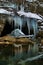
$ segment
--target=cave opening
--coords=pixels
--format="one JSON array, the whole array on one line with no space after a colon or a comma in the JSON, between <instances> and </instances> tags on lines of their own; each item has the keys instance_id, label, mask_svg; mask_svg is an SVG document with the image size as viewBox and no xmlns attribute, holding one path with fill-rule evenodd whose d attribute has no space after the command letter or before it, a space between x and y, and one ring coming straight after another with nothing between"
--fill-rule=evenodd
<instances>
[{"instance_id":1,"label":"cave opening","mask_svg":"<svg viewBox=\"0 0 43 65\"><path fill-rule=\"evenodd\" d=\"M1 33L0 37L6 36L6 35L11 33L12 31L16 29L20 29L25 35L30 35L34 34L34 30L31 22L30 22L30 34L29 31L28 25L29 23L26 22L28 21L25 21L23 22L21 27L19 27L21 26L16 24L15 26L15 20L9 21L10 20L5 20L4 27ZM18 22L18 24L19 24L19 23ZM22 29L21 30L21 28L22 28Z\"/></svg>"},{"instance_id":2,"label":"cave opening","mask_svg":"<svg viewBox=\"0 0 43 65\"><path fill-rule=\"evenodd\" d=\"M0 35L2 37L6 35L11 33L11 32L14 28L14 21L10 23L9 22L7 19L4 24L4 27Z\"/></svg>"}]
</instances>

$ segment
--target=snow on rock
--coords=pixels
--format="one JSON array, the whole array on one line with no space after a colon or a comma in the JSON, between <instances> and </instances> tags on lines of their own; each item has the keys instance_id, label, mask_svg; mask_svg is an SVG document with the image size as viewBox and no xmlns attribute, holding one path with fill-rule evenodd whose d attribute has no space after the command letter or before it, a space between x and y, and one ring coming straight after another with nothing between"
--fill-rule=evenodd
<instances>
[{"instance_id":1,"label":"snow on rock","mask_svg":"<svg viewBox=\"0 0 43 65\"><path fill-rule=\"evenodd\" d=\"M20 36L24 36L25 35L20 29L16 29L12 31L11 34L11 35L16 37Z\"/></svg>"},{"instance_id":2,"label":"snow on rock","mask_svg":"<svg viewBox=\"0 0 43 65\"><path fill-rule=\"evenodd\" d=\"M9 14L9 15L13 13L13 12L8 11L4 9L0 9L0 14Z\"/></svg>"},{"instance_id":3,"label":"snow on rock","mask_svg":"<svg viewBox=\"0 0 43 65\"><path fill-rule=\"evenodd\" d=\"M35 13L27 12L21 11L16 12L21 16L24 15L26 17L30 18L41 19L42 21L42 18L38 15Z\"/></svg>"},{"instance_id":4,"label":"snow on rock","mask_svg":"<svg viewBox=\"0 0 43 65\"><path fill-rule=\"evenodd\" d=\"M34 2L38 0L27 0L26 1L31 2L35 1Z\"/></svg>"},{"instance_id":5,"label":"snow on rock","mask_svg":"<svg viewBox=\"0 0 43 65\"><path fill-rule=\"evenodd\" d=\"M43 28L43 26L39 26L42 28Z\"/></svg>"},{"instance_id":6,"label":"snow on rock","mask_svg":"<svg viewBox=\"0 0 43 65\"><path fill-rule=\"evenodd\" d=\"M38 20L36 21L42 23L42 20Z\"/></svg>"},{"instance_id":7,"label":"snow on rock","mask_svg":"<svg viewBox=\"0 0 43 65\"><path fill-rule=\"evenodd\" d=\"M43 26L43 23L41 23L42 24Z\"/></svg>"}]
</instances>

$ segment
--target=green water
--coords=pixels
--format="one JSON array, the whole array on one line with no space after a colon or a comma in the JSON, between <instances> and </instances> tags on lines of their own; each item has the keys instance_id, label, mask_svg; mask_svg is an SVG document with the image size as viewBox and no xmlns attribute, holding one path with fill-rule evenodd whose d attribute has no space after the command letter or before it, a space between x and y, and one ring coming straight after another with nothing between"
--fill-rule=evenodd
<instances>
[{"instance_id":1,"label":"green water","mask_svg":"<svg viewBox=\"0 0 43 65\"><path fill-rule=\"evenodd\" d=\"M38 59L34 61L30 61L19 64L18 62L26 60L28 58L30 58L38 55L38 54L37 50L36 52L32 52L32 50L30 51L28 52L30 53L24 52L20 54L15 55L14 53L12 54L13 53L9 50L11 50L10 46L6 48L4 48L4 49L0 54L0 65L43 65L43 58ZM1 47L1 46L0 45L0 47ZM12 46L11 45L11 47L12 47ZM7 53L7 51L8 51L8 52Z\"/></svg>"},{"instance_id":2,"label":"green water","mask_svg":"<svg viewBox=\"0 0 43 65\"><path fill-rule=\"evenodd\" d=\"M17 59L16 60L14 56L10 57L12 56L7 57L9 56L0 58L0 65L43 65L43 58L38 59L34 61L29 61L25 63L18 64L18 62L22 60L22 59L19 58Z\"/></svg>"}]
</instances>

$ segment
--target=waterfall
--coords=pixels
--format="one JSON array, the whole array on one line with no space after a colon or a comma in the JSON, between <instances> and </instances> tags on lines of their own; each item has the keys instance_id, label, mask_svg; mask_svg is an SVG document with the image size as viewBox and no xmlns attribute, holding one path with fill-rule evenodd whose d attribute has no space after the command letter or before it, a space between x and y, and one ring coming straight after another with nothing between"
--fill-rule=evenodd
<instances>
[{"instance_id":1,"label":"waterfall","mask_svg":"<svg viewBox=\"0 0 43 65\"><path fill-rule=\"evenodd\" d=\"M28 32L30 35L30 19L28 17L27 20Z\"/></svg>"}]
</instances>

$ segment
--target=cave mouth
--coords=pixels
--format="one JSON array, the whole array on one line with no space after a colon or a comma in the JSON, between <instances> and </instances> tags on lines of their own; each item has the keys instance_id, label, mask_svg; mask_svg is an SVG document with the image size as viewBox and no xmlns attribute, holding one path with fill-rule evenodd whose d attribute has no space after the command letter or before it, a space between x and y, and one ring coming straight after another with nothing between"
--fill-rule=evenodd
<instances>
[{"instance_id":1,"label":"cave mouth","mask_svg":"<svg viewBox=\"0 0 43 65\"><path fill-rule=\"evenodd\" d=\"M34 35L34 31L33 27L30 27L30 32L27 25L27 21L23 27L22 25L22 32L26 35Z\"/></svg>"},{"instance_id":2,"label":"cave mouth","mask_svg":"<svg viewBox=\"0 0 43 65\"><path fill-rule=\"evenodd\" d=\"M6 35L11 33L14 28L14 26L12 26L12 22L10 23L6 20L5 24L4 22L4 27L2 32L1 33L0 37L2 37ZM13 23L14 23L14 22L13 21Z\"/></svg>"},{"instance_id":3,"label":"cave mouth","mask_svg":"<svg viewBox=\"0 0 43 65\"><path fill-rule=\"evenodd\" d=\"M22 32L26 35L28 35L28 30L27 21L23 27L22 25Z\"/></svg>"},{"instance_id":4,"label":"cave mouth","mask_svg":"<svg viewBox=\"0 0 43 65\"><path fill-rule=\"evenodd\" d=\"M14 21L11 21L11 22L7 20L5 21L5 23L4 23L4 28L3 28L3 31L1 33L0 37L6 36L7 34L10 34L13 30L16 29L15 22ZM27 23L25 23L25 25L22 26L22 31L25 35L31 35L34 34L34 30L33 29L30 29L30 34L29 34L28 26L27 26ZM19 29L19 26L16 27ZM10 23L9 23L10 22Z\"/></svg>"}]
</instances>

